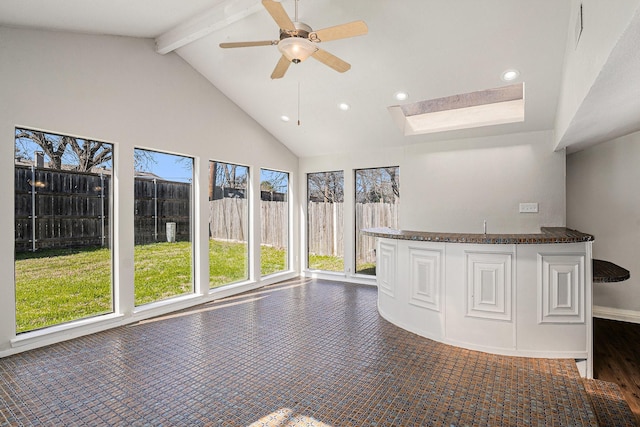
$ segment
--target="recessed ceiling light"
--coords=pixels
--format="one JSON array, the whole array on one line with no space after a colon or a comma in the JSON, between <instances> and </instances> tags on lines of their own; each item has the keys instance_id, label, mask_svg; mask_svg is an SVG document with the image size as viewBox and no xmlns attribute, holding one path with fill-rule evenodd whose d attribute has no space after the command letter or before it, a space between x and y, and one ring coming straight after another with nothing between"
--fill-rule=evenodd
<instances>
[{"instance_id":1,"label":"recessed ceiling light","mask_svg":"<svg viewBox=\"0 0 640 427\"><path fill-rule=\"evenodd\" d=\"M350 105L346 103L340 103L338 107L339 107L340 110L344 111L348 111L350 109Z\"/></svg>"},{"instance_id":2,"label":"recessed ceiling light","mask_svg":"<svg viewBox=\"0 0 640 427\"><path fill-rule=\"evenodd\" d=\"M284 122L286 122L290 121L290 119L288 116L284 115L283 115L279 118Z\"/></svg>"},{"instance_id":3,"label":"recessed ceiling light","mask_svg":"<svg viewBox=\"0 0 640 427\"><path fill-rule=\"evenodd\" d=\"M407 100L409 95L407 94L409 93L405 92L399 91L401 92L397 92L394 96L396 100L401 101Z\"/></svg>"},{"instance_id":4,"label":"recessed ceiling light","mask_svg":"<svg viewBox=\"0 0 640 427\"><path fill-rule=\"evenodd\" d=\"M516 79L519 75L518 71L514 69L510 69L503 72L501 78L505 81L512 81Z\"/></svg>"}]
</instances>

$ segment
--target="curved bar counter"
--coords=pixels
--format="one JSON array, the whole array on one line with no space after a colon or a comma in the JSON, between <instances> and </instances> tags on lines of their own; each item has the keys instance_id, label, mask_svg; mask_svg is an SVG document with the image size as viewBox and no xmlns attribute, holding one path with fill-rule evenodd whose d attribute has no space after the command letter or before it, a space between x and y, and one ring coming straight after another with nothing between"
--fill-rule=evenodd
<instances>
[{"instance_id":1,"label":"curved bar counter","mask_svg":"<svg viewBox=\"0 0 640 427\"><path fill-rule=\"evenodd\" d=\"M422 336L441 342L469 349L514 356L568 358L577 359L582 376L592 377L592 329L591 325L592 271L592 235L561 227L544 227L539 234L469 234L404 231L385 228L364 229L363 233L377 238L377 260L378 308L380 314L391 323Z\"/></svg>"}]
</instances>

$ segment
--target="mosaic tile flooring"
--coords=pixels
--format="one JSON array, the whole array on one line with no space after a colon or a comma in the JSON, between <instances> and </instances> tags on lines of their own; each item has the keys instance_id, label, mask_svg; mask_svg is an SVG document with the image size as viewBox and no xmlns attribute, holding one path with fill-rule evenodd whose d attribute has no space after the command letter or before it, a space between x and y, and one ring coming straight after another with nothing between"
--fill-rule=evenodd
<instances>
[{"instance_id":1,"label":"mosaic tile flooring","mask_svg":"<svg viewBox=\"0 0 640 427\"><path fill-rule=\"evenodd\" d=\"M377 314L375 287L300 278L155 319L0 359L0 425L75 426L89 425L154 426L418 426L594 426L598 423L573 361L503 357L455 348L424 339L391 325Z\"/></svg>"}]
</instances>

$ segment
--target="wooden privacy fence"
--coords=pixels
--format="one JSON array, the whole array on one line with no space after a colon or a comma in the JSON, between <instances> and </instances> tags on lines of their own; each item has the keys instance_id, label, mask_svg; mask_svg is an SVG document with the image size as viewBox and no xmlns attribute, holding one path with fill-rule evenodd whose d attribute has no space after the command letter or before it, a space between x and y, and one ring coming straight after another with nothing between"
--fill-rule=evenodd
<instances>
[{"instance_id":1,"label":"wooden privacy fence","mask_svg":"<svg viewBox=\"0 0 640 427\"><path fill-rule=\"evenodd\" d=\"M344 203L308 202L308 244L309 252L316 255L344 257ZM245 241L247 232L245 221L248 200L239 198L225 198L225 199L210 201L209 232L211 238L234 241ZM261 201L261 216L262 220L261 235L262 243L280 248L286 247L287 239L287 202ZM385 227L397 228L398 203L356 203L356 224L358 228ZM356 232L358 262L375 262L375 239Z\"/></svg>"},{"instance_id":2,"label":"wooden privacy fence","mask_svg":"<svg viewBox=\"0 0 640 427\"><path fill-rule=\"evenodd\" d=\"M307 212L308 218L307 226L308 246L309 253L317 255L324 255L344 257L344 203L308 202L308 208Z\"/></svg>"},{"instance_id":3,"label":"wooden privacy fence","mask_svg":"<svg viewBox=\"0 0 640 427\"><path fill-rule=\"evenodd\" d=\"M209 202L209 238L232 241L247 241L248 233L246 224L248 204L247 199L239 198L225 198ZM262 224L261 231L261 243L279 248L286 248L288 240L288 203L281 201L262 201L260 203L260 212Z\"/></svg>"},{"instance_id":4,"label":"wooden privacy fence","mask_svg":"<svg viewBox=\"0 0 640 427\"><path fill-rule=\"evenodd\" d=\"M278 201L260 201L262 227L261 225L261 240L262 244L270 245L279 248L286 248L288 245L288 202Z\"/></svg>"},{"instance_id":5,"label":"wooden privacy fence","mask_svg":"<svg viewBox=\"0 0 640 427\"><path fill-rule=\"evenodd\" d=\"M15 166L15 249L19 252L40 249L91 246L110 246L110 218L109 211L111 178L109 174L91 173ZM153 179L136 179L134 187L135 207L134 223L135 244L143 244L167 240L166 223L176 223L175 240L180 241L189 240L191 233L189 217L191 184ZM344 204L339 203L308 202L308 220L309 252L316 255L344 256ZM246 242L248 238L247 217L248 199L234 197L209 201L209 238ZM261 200L260 205L262 243L280 248L286 247L288 242L288 202ZM356 229L385 226L397 228L398 203L356 203ZM375 239L356 232L356 252L359 256L359 262L375 262Z\"/></svg>"},{"instance_id":6,"label":"wooden privacy fence","mask_svg":"<svg viewBox=\"0 0 640 427\"><path fill-rule=\"evenodd\" d=\"M111 176L106 174L47 169L15 165L15 250L19 252L39 249L93 246L110 246L110 196ZM176 222L176 240L188 240L190 235L189 214L190 184L159 180L136 179L134 187L135 201L135 244L149 243L157 241L166 241L166 222Z\"/></svg>"},{"instance_id":7,"label":"wooden privacy fence","mask_svg":"<svg viewBox=\"0 0 640 427\"><path fill-rule=\"evenodd\" d=\"M344 203L308 202L308 238L309 252L318 255L344 256ZM359 231L360 229L376 227L385 227L398 228L398 202L394 203L356 203L356 253L358 257L357 261L361 263L375 262L375 238L363 235Z\"/></svg>"},{"instance_id":8,"label":"wooden privacy fence","mask_svg":"<svg viewBox=\"0 0 640 427\"><path fill-rule=\"evenodd\" d=\"M110 176L102 174L91 174L57 170L15 166L15 251L33 251L39 248L56 248L86 246L109 246L109 221L107 203L110 184Z\"/></svg>"},{"instance_id":9,"label":"wooden privacy fence","mask_svg":"<svg viewBox=\"0 0 640 427\"><path fill-rule=\"evenodd\" d=\"M134 187L135 213L134 220L135 244L147 244L162 241L167 242L167 223L175 223L175 241L189 241L191 236L190 221L190 214L191 184L153 179L136 179Z\"/></svg>"},{"instance_id":10,"label":"wooden privacy fence","mask_svg":"<svg viewBox=\"0 0 640 427\"><path fill-rule=\"evenodd\" d=\"M224 198L216 200L209 201L209 238L232 241L245 242L248 240L247 223L247 199L243 198Z\"/></svg>"},{"instance_id":11,"label":"wooden privacy fence","mask_svg":"<svg viewBox=\"0 0 640 427\"><path fill-rule=\"evenodd\" d=\"M375 253L375 245L376 239L362 234L359 230L362 229L377 227L383 227L398 228L398 212L399 202L394 203L356 203L356 239L356 246L357 262L369 263L370 262L375 262L376 258Z\"/></svg>"}]
</instances>

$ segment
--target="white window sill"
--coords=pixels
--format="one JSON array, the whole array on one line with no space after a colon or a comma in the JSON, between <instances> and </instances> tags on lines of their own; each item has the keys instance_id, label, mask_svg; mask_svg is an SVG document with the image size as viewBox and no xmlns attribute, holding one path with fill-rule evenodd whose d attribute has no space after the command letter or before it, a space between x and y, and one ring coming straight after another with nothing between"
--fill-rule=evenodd
<instances>
[{"instance_id":1,"label":"white window sill","mask_svg":"<svg viewBox=\"0 0 640 427\"><path fill-rule=\"evenodd\" d=\"M77 336L72 332L80 330L85 332L92 327L99 327L100 330L105 329L113 324L121 322L124 317L122 314L111 313L109 314L101 315L52 326L33 331L21 333L11 340L11 347L16 348L25 346L36 343L41 343L48 339L52 339L58 341L61 336L70 335Z\"/></svg>"}]
</instances>

